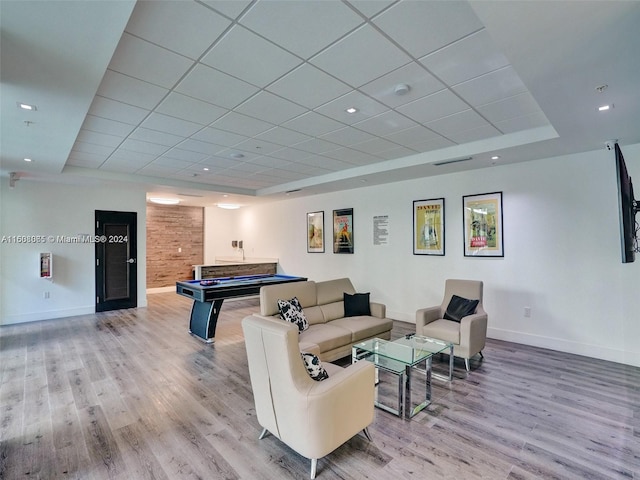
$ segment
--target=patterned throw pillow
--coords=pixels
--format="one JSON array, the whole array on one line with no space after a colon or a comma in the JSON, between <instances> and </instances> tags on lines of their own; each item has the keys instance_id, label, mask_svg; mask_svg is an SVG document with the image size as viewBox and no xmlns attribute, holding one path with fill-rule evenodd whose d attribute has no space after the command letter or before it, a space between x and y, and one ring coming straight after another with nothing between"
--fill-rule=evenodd
<instances>
[{"instance_id":1,"label":"patterned throw pillow","mask_svg":"<svg viewBox=\"0 0 640 480\"><path fill-rule=\"evenodd\" d=\"M329 378L328 374L322 365L320 359L315 355L310 353L303 352L301 355L306 367L307 371L312 379L317 381L321 381Z\"/></svg>"},{"instance_id":2,"label":"patterned throw pillow","mask_svg":"<svg viewBox=\"0 0 640 480\"><path fill-rule=\"evenodd\" d=\"M297 297L293 297L290 301L278 299L277 303L281 318L284 320L297 325L299 332L301 332L307 329L309 325L299 301Z\"/></svg>"}]
</instances>

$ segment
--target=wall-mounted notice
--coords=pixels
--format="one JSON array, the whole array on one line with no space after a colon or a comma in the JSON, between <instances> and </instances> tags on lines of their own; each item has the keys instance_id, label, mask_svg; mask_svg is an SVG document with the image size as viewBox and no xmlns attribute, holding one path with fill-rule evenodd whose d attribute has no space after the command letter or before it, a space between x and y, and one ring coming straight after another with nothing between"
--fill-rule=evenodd
<instances>
[{"instance_id":1,"label":"wall-mounted notice","mask_svg":"<svg viewBox=\"0 0 640 480\"><path fill-rule=\"evenodd\" d=\"M379 215L373 217L373 245L387 245L388 243L389 229L388 231L389 223L389 215Z\"/></svg>"}]
</instances>

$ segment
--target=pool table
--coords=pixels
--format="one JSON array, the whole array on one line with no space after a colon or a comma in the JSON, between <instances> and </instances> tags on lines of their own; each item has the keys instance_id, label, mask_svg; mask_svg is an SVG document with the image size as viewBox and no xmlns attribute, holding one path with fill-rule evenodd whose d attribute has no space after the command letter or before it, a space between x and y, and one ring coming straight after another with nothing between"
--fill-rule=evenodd
<instances>
[{"instance_id":1,"label":"pool table","mask_svg":"<svg viewBox=\"0 0 640 480\"><path fill-rule=\"evenodd\" d=\"M180 281L176 282L176 293L194 300L190 316L189 332L208 343L213 343L218 316L224 299L258 295L262 286L275 284L306 281L306 277L293 276L276 274L265 274L261 275L249 275L233 277L226 277L198 280Z\"/></svg>"}]
</instances>

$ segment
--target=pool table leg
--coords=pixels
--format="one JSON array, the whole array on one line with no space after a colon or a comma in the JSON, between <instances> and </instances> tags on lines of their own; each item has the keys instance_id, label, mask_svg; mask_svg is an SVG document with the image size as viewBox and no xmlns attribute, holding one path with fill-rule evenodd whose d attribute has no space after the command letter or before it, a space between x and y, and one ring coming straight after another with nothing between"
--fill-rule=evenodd
<instances>
[{"instance_id":1,"label":"pool table leg","mask_svg":"<svg viewBox=\"0 0 640 480\"><path fill-rule=\"evenodd\" d=\"M215 332L218 318L223 301L223 299L218 299L212 302L208 302L194 301L191 311L189 332L207 343L214 343Z\"/></svg>"}]
</instances>

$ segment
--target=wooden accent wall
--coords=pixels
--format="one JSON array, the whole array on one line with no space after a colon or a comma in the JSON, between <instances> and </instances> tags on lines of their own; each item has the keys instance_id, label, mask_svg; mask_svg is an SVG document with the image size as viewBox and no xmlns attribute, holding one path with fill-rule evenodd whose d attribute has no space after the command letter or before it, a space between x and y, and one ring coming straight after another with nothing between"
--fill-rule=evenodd
<instances>
[{"instance_id":1,"label":"wooden accent wall","mask_svg":"<svg viewBox=\"0 0 640 480\"><path fill-rule=\"evenodd\" d=\"M176 281L188 280L193 278L193 265L202 265L204 260L204 209L200 207L149 205L147 207L146 229L147 249L147 288L174 286Z\"/></svg>"}]
</instances>

